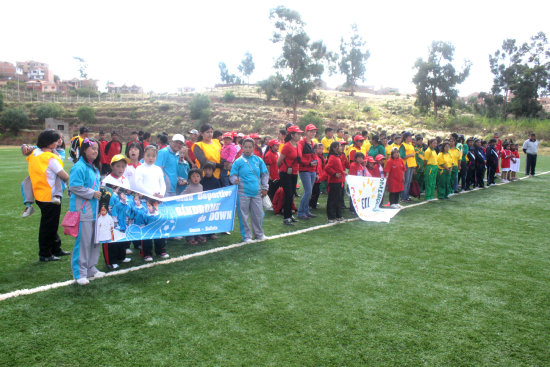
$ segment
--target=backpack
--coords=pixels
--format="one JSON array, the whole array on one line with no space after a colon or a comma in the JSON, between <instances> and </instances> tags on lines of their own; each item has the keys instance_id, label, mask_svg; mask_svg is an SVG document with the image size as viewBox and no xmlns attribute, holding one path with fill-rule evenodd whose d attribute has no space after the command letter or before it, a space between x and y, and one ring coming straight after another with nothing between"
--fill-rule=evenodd
<instances>
[{"instance_id":1,"label":"backpack","mask_svg":"<svg viewBox=\"0 0 550 367\"><path fill-rule=\"evenodd\" d=\"M80 150L79 152L80 146L80 140L78 136L77 136L72 139L70 147L69 154L71 159L75 164L78 160L80 155Z\"/></svg>"}]
</instances>

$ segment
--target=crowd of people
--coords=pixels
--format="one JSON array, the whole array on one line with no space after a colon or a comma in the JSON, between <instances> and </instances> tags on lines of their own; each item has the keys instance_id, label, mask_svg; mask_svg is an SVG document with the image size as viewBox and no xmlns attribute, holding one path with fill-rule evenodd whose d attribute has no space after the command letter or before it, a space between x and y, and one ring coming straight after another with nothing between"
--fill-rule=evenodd
<instances>
[{"instance_id":1,"label":"crowd of people","mask_svg":"<svg viewBox=\"0 0 550 367\"><path fill-rule=\"evenodd\" d=\"M42 213L39 234L39 261L54 261L70 253L61 249L61 241L57 233L60 217L60 204L66 185L70 191L69 211L79 213L79 227L72 255L73 277L82 285L105 274L97 269L101 246L95 242L102 242L105 261L109 267L116 268L119 261L127 262L132 251L129 245L109 244L109 239L98 241L94 238L104 208L99 206L102 185L109 184L159 198L210 190L230 185L238 185L237 210L242 238L246 242L263 239L264 197L269 197L274 213L282 215L284 225L291 226L319 215L315 213L321 193L327 193L326 214L329 223L343 220L343 209L354 210L351 200L346 207L346 175L386 178L389 202L379 204L394 209L424 193L424 200L447 199L458 192L494 186L496 175L504 182L516 180L520 167L519 144L500 140L498 134L487 141L455 134L427 140L408 131L393 134L360 132L351 135L343 129L326 128L322 137L314 124L308 124L303 131L298 125L289 124L274 138L242 133L217 131L209 123L188 132L187 138L180 134L159 134L153 145L150 133L133 132L124 150L118 134L113 131L108 142L102 131L93 139L85 126L71 141L69 155L74 164L69 174L63 169L64 147L62 135L53 130L45 130L39 135L36 146L23 146L22 151L29 163L29 177L21 183L26 218L34 211L31 203L36 202ZM157 257L168 258L165 238L134 243L144 261L153 261L153 244ZM535 135L531 134L521 148L526 155L526 175L534 175L538 146ZM213 235L198 235L186 238L188 243L195 245L217 237ZM294 201L298 196L301 200L296 208ZM298 189L300 185L302 189L301 198Z\"/></svg>"}]
</instances>

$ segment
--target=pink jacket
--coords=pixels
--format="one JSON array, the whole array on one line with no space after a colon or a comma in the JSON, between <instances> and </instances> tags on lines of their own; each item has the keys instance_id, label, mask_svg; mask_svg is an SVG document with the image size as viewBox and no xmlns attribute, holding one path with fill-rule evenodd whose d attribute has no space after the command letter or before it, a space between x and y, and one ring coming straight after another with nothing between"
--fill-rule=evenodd
<instances>
[{"instance_id":1,"label":"pink jacket","mask_svg":"<svg viewBox=\"0 0 550 367\"><path fill-rule=\"evenodd\" d=\"M220 158L228 162L233 162L235 159L237 153L237 149L234 143L230 143L229 145L223 145L221 149Z\"/></svg>"}]
</instances>

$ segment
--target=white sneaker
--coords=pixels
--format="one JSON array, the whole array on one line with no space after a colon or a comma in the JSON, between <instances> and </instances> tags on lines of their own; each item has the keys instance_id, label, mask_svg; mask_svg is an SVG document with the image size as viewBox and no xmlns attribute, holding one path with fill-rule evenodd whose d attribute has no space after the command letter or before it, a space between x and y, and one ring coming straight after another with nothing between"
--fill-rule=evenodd
<instances>
[{"instance_id":1,"label":"white sneaker","mask_svg":"<svg viewBox=\"0 0 550 367\"><path fill-rule=\"evenodd\" d=\"M97 271L95 274L90 277L87 278L89 279L98 279L104 277L106 273L105 272Z\"/></svg>"},{"instance_id":2,"label":"white sneaker","mask_svg":"<svg viewBox=\"0 0 550 367\"><path fill-rule=\"evenodd\" d=\"M112 269L118 269L119 267L119 265L117 264L113 264L111 265Z\"/></svg>"},{"instance_id":3,"label":"white sneaker","mask_svg":"<svg viewBox=\"0 0 550 367\"><path fill-rule=\"evenodd\" d=\"M398 209L400 208L399 204L392 204L391 206L390 204L390 209Z\"/></svg>"},{"instance_id":4,"label":"white sneaker","mask_svg":"<svg viewBox=\"0 0 550 367\"><path fill-rule=\"evenodd\" d=\"M127 248L125 252L126 256L127 255L133 254L133 251L129 248Z\"/></svg>"},{"instance_id":5,"label":"white sneaker","mask_svg":"<svg viewBox=\"0 0 550 367\"><path fill-rule=\"evenodd\" d=\"M35 211L34 207L32 206L27 206L22 214L23 219L24 218L28 217L34 213Z\"/></svg>"},{"instance_id":6,"label":"white sneaker","mask_svg":"<svg viewBox=\"0 0 550 367\"><path fill-rule=\"evenodd\" d=\"M170 256L170 255L166 253L162 253L160 256L160 258L165 259L169 258Z\"/></svg>"},{"instance_id":7,"label":"white sneaker","mask_svg":"<svg viewBox=\"0 0 550 367\"><path fill-rule=\"evenodd\" d=\"M249 243L253 242L253 239L252 238L248 238L246 239L242 242Z\"/></svg>"},{"instance_id":8,"label":"white sneaker","mask_svg":"<svg viewBox=\"0 0 550 367\"><path fill-rule=\"evenodd\" d=\"M150 256L145 256L143 260L146 262L152 262L153 260L154 259Z\"/></svg>"},{"instance_id":9,"label":"white sneaker","mask_svg":"<svg viewBox=\"0 0 550 367\"><path fill-rule=\"evenodd\" d=\"M128 257L126 257L123 261L123 263L126 263L131 262L132 259Z\"/></svg>"},{"instance_id":10,"label":"white sneaker","mask_svg":"<svg viewBox=\"0 0 550 367\"><path fill-rule=\"evenodd\" d=\"M256 238L256 240L261 241L265 240L268 238L264 235L261 236Z\"/></svg>"},{"instance_id":11,"label":"white sneaker","mask_svg":"<svg viewBox=\"0 0 550 367\"><path fill-rule=\"evenodd\" d=\"M78 278L77 280L76 278L76 283L80 285L86 285L90 283L88 279L86 278Z\"/></svg>"}]
</instances>

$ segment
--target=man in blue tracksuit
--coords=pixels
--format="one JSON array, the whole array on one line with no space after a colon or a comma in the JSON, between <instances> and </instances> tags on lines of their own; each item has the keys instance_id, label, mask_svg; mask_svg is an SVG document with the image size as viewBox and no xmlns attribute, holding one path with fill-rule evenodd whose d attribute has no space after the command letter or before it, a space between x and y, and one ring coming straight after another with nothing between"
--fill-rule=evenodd
<instances>
[{"instance_id":1,"label":"man in blue tracksuit","mask_svg":"<svg viewBox=\"0 0 550 367\"><path fill-rule=\"evenodd\" d=\"M156 165L162 168L166 186L166 196L176 196L178 180L178 174L179 152L185 145L185 138L180 134L175 134L172 139L169 146L159 150L155 164Z\"/></svg>"}]
</instances>

